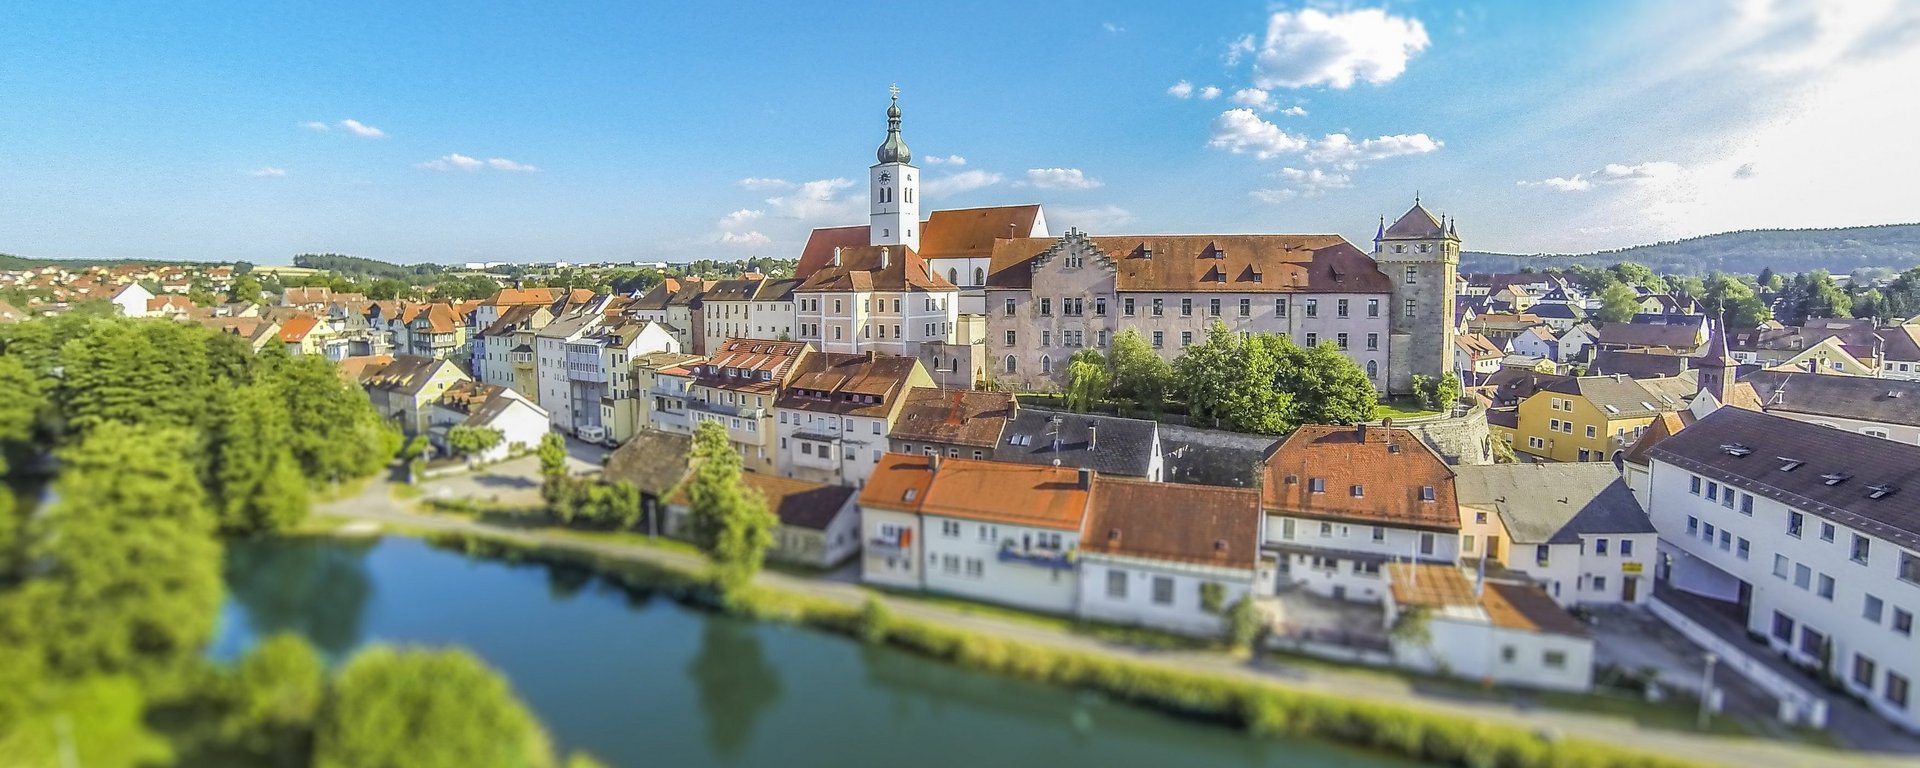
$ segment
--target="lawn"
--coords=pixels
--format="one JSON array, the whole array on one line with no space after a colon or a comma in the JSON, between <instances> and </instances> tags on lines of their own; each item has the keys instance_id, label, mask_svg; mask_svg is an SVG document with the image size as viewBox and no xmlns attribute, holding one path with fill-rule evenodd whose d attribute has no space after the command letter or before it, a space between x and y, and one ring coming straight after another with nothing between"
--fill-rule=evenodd
<instances>
[{"instance_id":1,"label":"lawn","mask_svg":"<svg viewBox=\"0 0 1920 768\"><path fill-rule=\"evenodd\" d=\"M1437 415L1439 411L1422 408L1417 402L1409 398L1397 398L1390 401L1380 403L1376 405L1374 416L1376 420L1383 418L1406 419Z\"/></svg>"}]
</instances>

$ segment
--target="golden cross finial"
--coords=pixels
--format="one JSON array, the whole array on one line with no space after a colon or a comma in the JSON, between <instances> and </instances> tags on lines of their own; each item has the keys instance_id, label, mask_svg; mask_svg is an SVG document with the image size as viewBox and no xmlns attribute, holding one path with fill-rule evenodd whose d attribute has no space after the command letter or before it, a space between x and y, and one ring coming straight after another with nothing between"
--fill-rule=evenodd
<instances>
[{"instance_id":1,"label":"golden cross finial","mask_svg":"<svg viewBox=\"0 0 1920 768\"><path fill-rule=\"evenodd\" d=\"M897 100L900 90L896 83L891 85L889 89L890 95L893 100Z\"/></svg>"}]
</instances>

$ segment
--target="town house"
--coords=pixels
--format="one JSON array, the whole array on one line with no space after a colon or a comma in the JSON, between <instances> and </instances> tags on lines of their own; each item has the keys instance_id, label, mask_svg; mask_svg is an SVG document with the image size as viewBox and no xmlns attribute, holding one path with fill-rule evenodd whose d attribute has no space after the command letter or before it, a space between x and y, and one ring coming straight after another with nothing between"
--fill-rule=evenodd
<instances>
[{"instance_id":1,"label":"town house","mask_svg":"<svg viewBox=\"0 0 1920 768\"><path fill-rule=\"evenodd\" d=\"M784 477L861 487L888 448L889 433L913 388L931 386L931 378L915 358L868 353L855 355L828 353L811 354L797 366L787 386L783 388L775 406L778 436L777 471Z\"/></svg>"}]
</instances>

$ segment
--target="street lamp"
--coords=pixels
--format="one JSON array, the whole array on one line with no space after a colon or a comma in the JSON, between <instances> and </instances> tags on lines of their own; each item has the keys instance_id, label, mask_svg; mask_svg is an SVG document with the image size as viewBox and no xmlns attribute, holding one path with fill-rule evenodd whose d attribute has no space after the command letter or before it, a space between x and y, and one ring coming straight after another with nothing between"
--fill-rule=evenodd
<instances>
[{"instance_id":1,"label":"street lamp","mask_svg":"<svg viewBox=\"0 0 1920 768\"><path fill-rule=\"evenodd\" d=\"M1705 662L1702 691L1700 697L1700 705L1698 715L1698 729L1703 731L1707 728L1710 712L1710 703L1714 686L1713 672L1718 661L1717 655L1708 651L1705 655Z\"/></svg>"}]
</instances>

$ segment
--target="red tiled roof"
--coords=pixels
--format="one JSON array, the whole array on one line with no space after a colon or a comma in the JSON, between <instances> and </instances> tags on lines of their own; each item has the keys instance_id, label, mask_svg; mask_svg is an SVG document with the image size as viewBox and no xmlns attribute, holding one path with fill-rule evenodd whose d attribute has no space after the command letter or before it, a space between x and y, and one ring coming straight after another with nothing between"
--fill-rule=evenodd
<instances>
[{"instance_id":1,"label":"red tiled roof","mask_svg":"<svg viewBox=\"0 0 1920 768\"><path fill-rule=\"evenodd\" d=\"M866 246L870 241L868 225L817 228L813 230L796 266L795 275L802 278L810 277L818 270L831 264L834 248Z\"/></svg>"},{"instance_id":2,"label":"red tiled roof","mask_svg":"<svg viewBox=\"0 0 1920 768\"><path fill-rule=\"evenodd\" d=\"M1266 461L1261 503L1268 511L1285 514L1449 530L1460 527L1453 473L1443 460L1408 430L1374 425L1364 427L1303 425L1278 445ZM1432 500L1422 498L1426 488L1432 488ZM1322 484L1319 493L1312 489L1316 479ZM1353 486L1360 486L1360 495L1354 495Z\"/></svg>"},{"instance_id":3,"label":"red tiled roof","mask_svg":"<svg viewBox=\"0 0 1920 768\"><path fill-rule=\"evenodd\" d=\"M1051 251L1074 237L1085 240L1114 265L1116 291L1298 292L1390 293L1390 279L1379 270L1372 258L1337 235L1169 235L1089 237L1074 232L1060 238L1024 238L999 241L995 247L987 283L994 288L1031 288L1034 260L1052 257Z\"/></svg>"},{"instance_id":4,"label":"red tiled roof","mask_svg":"<svg viewBox=\"0 0 1920 768\"><path fill-rule=\"evenodd\" d=\"M291 318L281 325L279 332L279 336L282 341L289 343L300 343L314 330L318 323L317 319L309 315L302 314Z\"/></svg>"},{"instance_id":5,"label":"red tiled roof","mask_svg":"<svg viewBox=\"0 0 1920 768\"><path fill-rule=\"evenodd\" d=\"M1034 227L1042 212L1039 204L933 211L921 225L919 253L929 259L990 256L996 240L1017 237L1031 237L1034 233Z\"/></svg>"},{"instance_id":6,"label":"red tiled roof","mask_svg":"<svg viewBox=\"0 0 1920 768\"><path fill-rule=\"evenodd\" d=\"M859 246L841 248L836 256L831 256L828 264L813 272L796 292L846 291L956 291L956 286L928 268L927 262L911 248L904 246ZM833 257L838 259L838 266L832 262Z\"/></svg>"},{"instance_id":7,"label":"red tiled roof","mask_svg":"<svg viewBox=\"0 0 1920 768\"><path fill-rule=\"evenodd\" d=\"M1095 480L1092 506L1080 546L1085 551L1251 570L1256 566L1261 517L1260 494L1256 490L1101 477Z\"/></svg>"}]
</instances>

